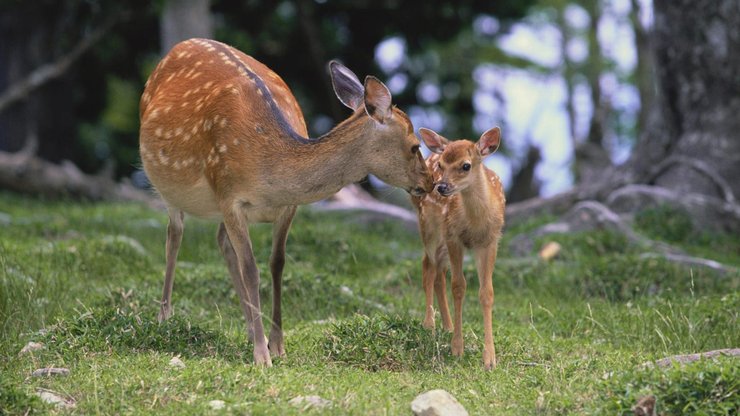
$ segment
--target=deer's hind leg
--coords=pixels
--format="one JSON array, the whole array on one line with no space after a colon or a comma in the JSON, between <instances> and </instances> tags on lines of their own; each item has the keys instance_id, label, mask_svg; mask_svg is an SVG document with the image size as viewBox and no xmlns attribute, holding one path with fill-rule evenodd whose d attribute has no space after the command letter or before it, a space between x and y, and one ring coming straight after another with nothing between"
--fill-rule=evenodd
<instances>
[{"instance_id":1,"label":"deer's hind leg","mask_svg":"<svg viewBox=\"0 0 740 416\"><path fill-rule=\"evenodd\" d=\"M283 213L278 217L273 226L273 233L272 250L270 260L270 266L273 283L272 312L272 322L268 345L271 354L275 356L284 356L285 352L282 327L281 300L282 275L285 262L286 241L291 224L296 211L296 206L292 206L285 209Z\"/></svg>"},{"instance_id":2,"label":"deer's hind leg","mask_svg":"<svg viewBox=\"0 0 740 416\"><path fill-rule=\"evenodd\" d=\"M160 311L157 318L160 323L172 316L173 312L171 299L174 281L174 275L177 258L182 239L184 227L184 213L179 209L168 207L168 212L169 220L167 229L166 252L166 266L162 297L160 307Z\"/></svg>"}]
</instances>

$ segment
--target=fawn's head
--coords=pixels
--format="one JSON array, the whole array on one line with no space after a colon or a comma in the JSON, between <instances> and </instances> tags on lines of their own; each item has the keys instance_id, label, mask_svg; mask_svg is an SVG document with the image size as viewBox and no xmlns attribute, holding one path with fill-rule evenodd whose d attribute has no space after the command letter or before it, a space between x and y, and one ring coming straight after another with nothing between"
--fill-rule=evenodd
<instances>
[{"instance_id":1,"label":"fawn's head","mask_svg":"<svg viewBox=\"0 0 740 416\"><path fill-rule=\"evenodd\" d=\"M392 106L392 98L389 90L381 81L372 76L367 76L363 86L352 71L335 61L331 61L329 68L335 93L342 103L354 111L356 116L361 118L360 123L365 123L366 157L364 161L367 165L369 172L389 184L406 190L413 195L420 196L433 190L433 181L419 150L419 141L415 135L412 123L404 112Z\"/></svg>"},{"instance_id":2,"label":"fawn's head","mask_svg":"<svg viewBox=\"0 0 740 416\"><path fill-rule=\"evenodd\" d=\"M435 184L435 188L442 196L448 196L466 189L477 178L477 174L482 167L482 159L496 151L500 145L501 131L499 127L494 127L483 133L477 143L465 140L450 141L432 130L424 128L419 129L419 135L428 148L433 152L441 155L436 165L432 168L440 174L440 180Z\"/></svg>"}]
</instances>

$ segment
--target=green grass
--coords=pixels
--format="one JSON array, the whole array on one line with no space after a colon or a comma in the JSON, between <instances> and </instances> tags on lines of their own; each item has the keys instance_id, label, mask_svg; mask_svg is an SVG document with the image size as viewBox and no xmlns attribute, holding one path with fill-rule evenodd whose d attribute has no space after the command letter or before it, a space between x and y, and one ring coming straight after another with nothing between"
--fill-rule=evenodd
<instances>
[{"instance_id":1,"label":"green grass","mask_svg":"<svg viewBox=\"0 0 740 416\"><path fill-rule=\"evenodd\" d=\"M643 369L642 363L667 356L740 346L738 273L718 275L703 269L690 269L657 259L640 259L641 248L631 246L620 236L604 232L549 236L563 246L563 253L550 264L511 258L508 239L547 221L542 217L506 230L494 276L495 293L494 332L499 365L492 373L481 370L482 320L477 298L478 283L471 260L465 264L468 287L464 312L465 357L450 356L450 335L439 328L434 334L420 327L425 308L420 275L421 244L416 234L393 222L360 223L353 214L319 213L301 207L289 237L283 299L287 357L275 359L273 369L252 367L252 352L239 306L215 242L215 224L187 218L173 298L176 316L160 326L156 321L164 264L165 214L131 204L93 204L37 200L0 192L0 414L51 413L110 414L210 414L210 400L223 400L230 414L297 414L303 412L287 402L298 395L318 395L333 402L330 408L307 412L315 414L408 414L412 398L428 389L445 388L473 414L631 414L630 407L642 396L654 393L664 414L738 414L738 359L709 360L670 369ZM638 214L637 227L647 236L674 244L692 253L740 267L740 236L697 234L686 222L664 210ZM270 281L267 263L271 234L269 226L257 226L250 230L263 279L261 287L265 316L269 316ZM73 410L57 410L35 398L38 389L47 389L77 402ZM31 378L34 369L54 366L70 368L69 377ZM43 342L45 349L20 356L19 351L29 341ZM171 368L168 361L177 355L186 365L184 369Z\"/></svg>"}]
</instances>

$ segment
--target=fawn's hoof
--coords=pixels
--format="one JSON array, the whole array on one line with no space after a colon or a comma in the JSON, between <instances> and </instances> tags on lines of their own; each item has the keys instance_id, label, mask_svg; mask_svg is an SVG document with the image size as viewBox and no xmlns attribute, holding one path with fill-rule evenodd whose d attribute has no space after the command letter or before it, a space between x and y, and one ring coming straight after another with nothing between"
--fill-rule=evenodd
<instances>
[{"instance_id":1,"label":"fawn's hoof","mask_svg":"<svg viewBox=\"0 0 740 416\"><path fill-rule=\"evenodd\" d=\"M489 371L497 367L497 361L495 357L491 358L493 359L487 359L485 356L484 359L484 369Z\"/></svg>"},{"instance_id":2,"label":"fawn's hoof","mask_svg":"<svg viewBox=\"0 0 740 416\"><path fill-rule=\"evenodd\" d=\"M457 341L453 340L451 347L451 351L453 356L460 357L462 357L464 350L464 348L462 340Z\"/></svg>"},{"instance_id":3,"label":"fawn's hoof","mask_svg":"<svg viewBox=\"0 0 740 416\"><path fill-rule=\"evenodd\" d=\"M435 322L433 318L430 319L426 317L422 324L423 328L434 331L435 327Z\"/></svg>"}]
</instances>

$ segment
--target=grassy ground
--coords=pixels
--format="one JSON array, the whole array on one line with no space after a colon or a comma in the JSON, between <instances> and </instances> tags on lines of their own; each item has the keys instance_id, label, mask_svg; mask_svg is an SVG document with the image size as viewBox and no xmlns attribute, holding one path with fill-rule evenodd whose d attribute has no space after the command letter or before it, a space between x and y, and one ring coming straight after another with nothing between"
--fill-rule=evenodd
<instances>
[{"instance_id":1,"label":"grassy ground","mask_svg":"<svg viewBox=\"0 0 740 416\"><path fill-rule=\"evenodd\" d=\"M563 254L551 264L510 258L507 238L542 223L545 219L507 229L494 276L496 295L493 329L500 366L490 373L481 369L482 327L474 266L467 261L468 293L464 310L466 353L461 360L450 355L449 335L438 330L435 335L421 329L424 307L420 273L420 243L417 236L395 223L361 224L353 214L326 214L300 209L289 238L283 297L287 358L275 359L273 369L254 368L235 294L215 243L215 224L188 219L174 288L175 317L161 326L156 321L164 264L165 215L135 205L85 204L42 201L0 194L0 413L159 414L296 414L304 411L288 402L296 396L318 395L333 402L329 408L307 411L316 414L410 414L410 401L419 393L439 387L451 392L472 414L627 414L639 396L656 394L660 411L670 414L738 414L740 368L737 359L708 360L666 370L644 369L639 364L667 356L740 346L738 273L722 275L679 267L658 259L640 259L641 247L631 247L619 236L602 232L560 236ZM740 236L697 234L678 213L658 209L636 217L645 235L676 244L689 252L740 267ZM251 234L262 274L263 304L269 317L269 227L256 226ZM72 410L59 410L35 398L40 388L77 402ZM69 368L68 377L30 377L35 369L52 366ZM18 354L27 341L42 342L46 348L30 354ZM208 402L223 399L226 409L213 411ZM168 365L176 355L186 364L182 370Z\"/></svg>"}]
</instances>

